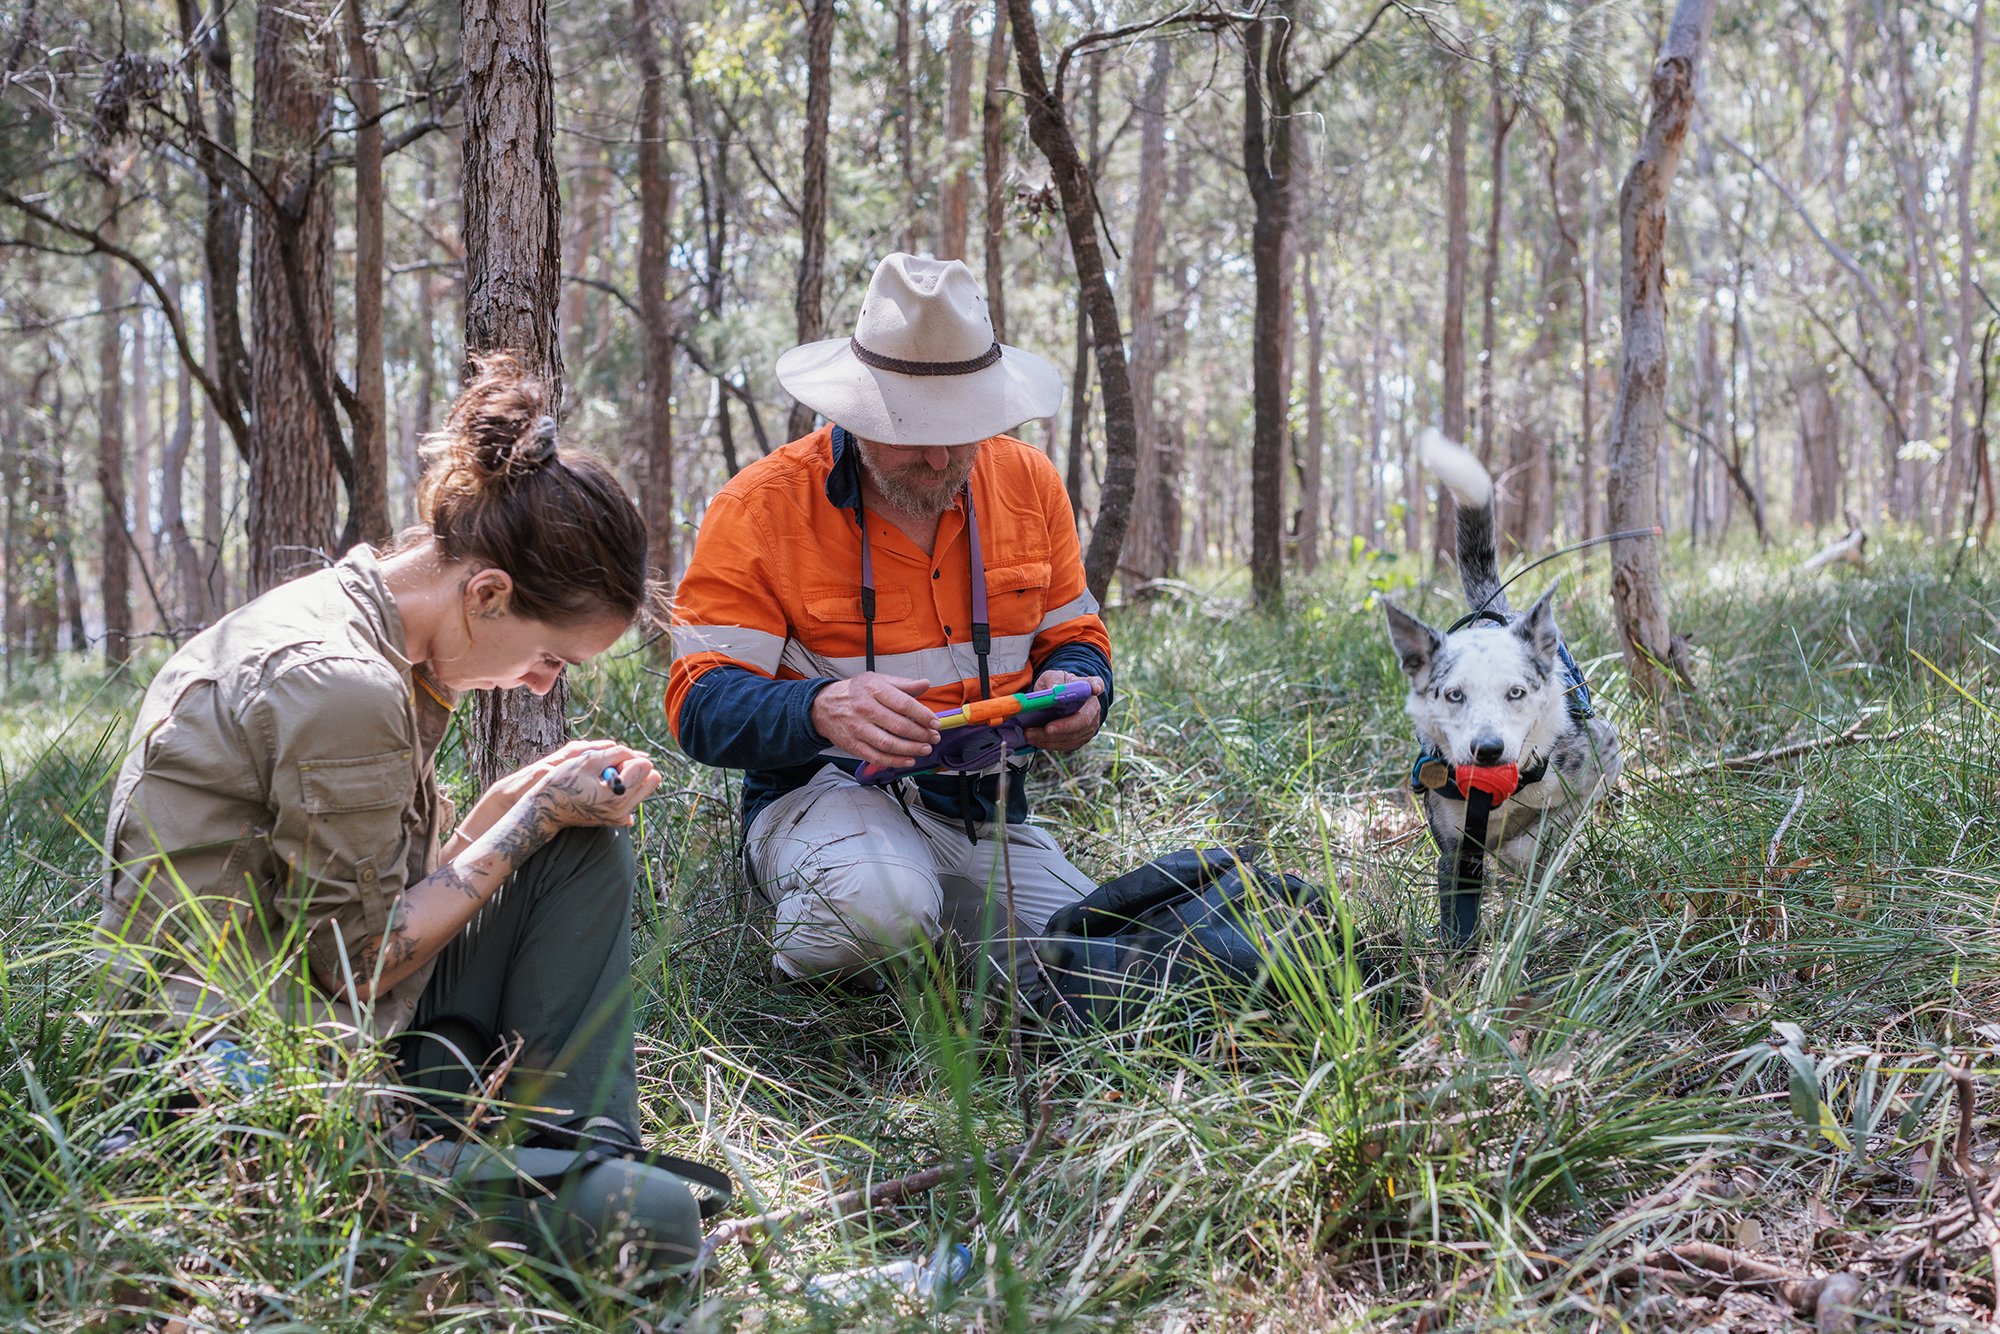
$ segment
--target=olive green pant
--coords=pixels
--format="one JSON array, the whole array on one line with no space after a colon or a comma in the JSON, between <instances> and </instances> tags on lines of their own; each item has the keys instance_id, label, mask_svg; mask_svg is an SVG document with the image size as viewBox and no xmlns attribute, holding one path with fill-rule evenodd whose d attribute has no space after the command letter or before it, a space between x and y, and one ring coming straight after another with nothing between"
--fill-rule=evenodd
<instances>
[{"instance_id":1,"label":"olive green pant","mask_svg":"<svg viewBox=\"0 0 2000 1334\"><path fill-rule=\"evenodd\" d=\"M636 867L630 834L624 829L574 828L562 832L515 873L440 956L411 1027L399 1040L400 1081L440 1112L462 1120L471 1109L465 1101L514 1052L498 1092L526 1132L472 1140L434 1139L422 1156L460 1186L466 1199L501 1237L571 1265L623 1256L655 1271L672 1272L693 1259L702 1237L698 1205L684 1179L633 1158L552 1146L532 1122L564 1122L610 1141L637 1144L636 1072L631 964L631 916Z\"/></svg>"},{"instance_id":2,"label":"olive green pant","mask_svg":"<svg viewBox=\"0 0 2000 1334\"><path fill-rule=\"evenodd\" d=\"M630 832L624 829L569 827L520 867L440 955L409 1030L398 1039L400 1084L426 1093L439 1111L462 1116L464 1096L483 1088L484 1079L515 1043L520 1044L498 1094L528 1119L574 1122L593 1116L609 1117L635 1132L638 1126L631 961L631 916L636 867Z\"/></svg>"}]
</instances>

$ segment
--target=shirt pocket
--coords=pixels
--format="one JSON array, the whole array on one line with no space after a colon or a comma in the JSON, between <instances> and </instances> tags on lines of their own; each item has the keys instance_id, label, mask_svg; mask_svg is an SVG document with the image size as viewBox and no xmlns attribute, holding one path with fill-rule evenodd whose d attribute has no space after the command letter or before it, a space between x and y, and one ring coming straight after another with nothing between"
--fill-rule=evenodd
<instances>
[{"instance_id":1,"label":"shirt pocket","mask_svg":"<svg viewBox=\"0 0 2000 1334\"><path fill-rule=\"evenodd\" d=\"M1038 630L1045 610L1053 566L1046 560L988 569L987 580L989 622L995 635L1032 635Z\"/></svg>"},{"instance_id":2,"label":"shirt pocket","mask_svg":"<svg viewBox=\"0 0 2000 1334\"><path fill-rule=\"evenodd\" d=\"M865 623L860 587L851 585L839 588L807 589L801 598L808 621L831 627L858 627ZM876 624L896 623L910 618L914 603L908 589L892 587L877 589L875 619Z\"/></svg>"},{"instance_id":3,"label":"shirt pocket","mask_svg":"<svg viewBox=\"0 0 2000 1334\"><path fill-rule=\"evenodd\" d=\"M343 759L317 759L299 764L303 809L312 816L408 807L412 789L411 751L406 749L363 757Z\"/></svg>"}]
</instances>

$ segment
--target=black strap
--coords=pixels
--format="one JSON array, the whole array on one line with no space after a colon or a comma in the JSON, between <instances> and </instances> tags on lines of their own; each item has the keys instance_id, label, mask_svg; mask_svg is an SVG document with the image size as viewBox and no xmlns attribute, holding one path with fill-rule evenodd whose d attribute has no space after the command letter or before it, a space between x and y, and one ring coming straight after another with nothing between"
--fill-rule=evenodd
<instances>
[{"instance_id":1,"label":"black strap","mask_svg":"<svg viewBox=\"0 0 2000 1334\"><path fill-rule=\"evenodd\" d=\"M682 1178L708 1192L697 1199L699 1215L705 1222L722 1209L736 1193L733 1179L717 1168L672 1154L643 1148L623 1125L610 1118L595 1117L581 1126L525 1118L519 1123L534 1132L524 1146L576 1150L580 1156L560 1169L539 1173L522 1170L521 1175L549 1188L601 1163L614 1160L636 1161ZM615 1138L599 1132L595 1127L615 1128L621 1137Z\"/></svg>"},{"instance_id":2,"label":"black strap","mask_svg":"<svg viewBox=\"0 0 2000 1334\"><path fill-rule=\"evenodd\" d=\"M1468 942L1478 928L1482 897L1489 819L1492 809L1491 793L1476 788L1466 796L1465 820L1448 889L1442 892L1440 908L1442 925L1452 942L1462 944Z\"/></svg>"}]
</instances>

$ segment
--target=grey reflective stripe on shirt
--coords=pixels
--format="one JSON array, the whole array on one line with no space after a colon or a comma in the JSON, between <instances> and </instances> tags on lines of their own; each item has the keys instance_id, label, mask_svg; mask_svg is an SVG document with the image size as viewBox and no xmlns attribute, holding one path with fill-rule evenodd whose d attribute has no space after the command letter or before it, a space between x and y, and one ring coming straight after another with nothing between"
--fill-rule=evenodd
<instances>
[{"instance_id":1,"label":"grey reflective stripe on shirt","mask_svg":"<svg viewBox=\"0 0 2000 1334\"><path fill-rule=\"evenodd\" d=\"M800 641L740 626L680 625L671 629L674 657L713 652L774 677L782 665L806 677L853 678L867 669L866 655L834 657L815 652ZM957 643L908 653L877 653L875 669L880 673L930 681L935 686L978 679L977 659L970 643ZM1099 610L1098 601L1088 591L1046 614L1033 634L994 636L989 661L992 676L1027 670L1034 638L1042 632Z\"/></svg>"},{"instance_id":2,"label":"grey reflective stripe on shirt","mask_svg":"<svg viewBox=\"0 0 2000 1334\"><path fill-rule=\"evenodd\" d=\"M771 675L776 673L788 641L779 636L746 627L703 625L677 625L672 628L671 637L674 657L679 658L699 653L717 653Z\"/></svg>"},{"instance_id":3,"label":"grey reflective stripe on shirt","mask_svg":"<svg viewBox=\"0 0 2000 1334\"><path fill-rule=\"evenodd\" d=\"M977 658L971 643L959 643L907 653L876 653L875 670L879 673L929 681L934 687L978 678ZM856 676L868 669L865 655L833 657L813 652L796 640L786 641L780 662L805 676L827 676L842 680ZM1034 634L994 636L988 658L992 677L1027 669Z\"/></svg>"},{"instance_id":4,"label":"grey reflective stripe on shirt","mask_svg":"<svg viewBox=\"0 0 2000 1334\"><path fill-rule=\"evenodd\" d=\"M1087 590L1069 602L1046 613L1039 624L1037 634L1084 615L1096 614L1101 608L1096 598Z\"/></svg>"}]
</instances>

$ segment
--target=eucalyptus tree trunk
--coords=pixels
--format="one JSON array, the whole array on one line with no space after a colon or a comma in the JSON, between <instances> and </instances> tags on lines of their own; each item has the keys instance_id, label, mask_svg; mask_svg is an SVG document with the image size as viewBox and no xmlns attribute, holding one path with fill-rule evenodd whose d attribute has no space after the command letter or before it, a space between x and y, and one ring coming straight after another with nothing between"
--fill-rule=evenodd
<instances>
[{"instance_id":1,"label":"eucalyptus tree trunk","mask_svg":"<svg viewBox=\"0 0 2000 1334\"><path fill-rule=\"evenodd\" d=\"M1976 147L1985 47L1984 20L1985 0L1976 0L1971 20L1971 57L1967 114L1961 142L1954 189L1959 246L1958 304L1950 426L1953 462L1947 511L1958 509L1964 489L1988 473L1983 460L1974 458L1977 408L1973 384L1973 368L1980 344L1974 333L1979 307L1977 257L1980 237L1974 222L1972 196L1977 187L1974 179L1977 162Z\"/></svg>"},{"instance_id":2,"label":"eucalyptus tree trunk","mask_svg":"<svg viewBox=\"0 0 2000 1334\"><path fill-rule=\"evenodd\" d=\"M1301 570L1309 575L1316 571L1320 557L1320 533L1326 435L1324 395L1324 319L1317 275L1314 270L1317 245L1302 246L1300 273L1307 328L1306 390L1307 424L1303 448L1297 527L1297 559Z\"/></svg>"},{"instance_id":3,"label":"eucalyptus tree trunk","mask_svg":"<svg viewBox=\"0 0 2000 1334\"><path fill-rule=\"evenodd\" d=\"M945 172L941 194L937 257L943 259L965 259L969 229L971 180L967 144L970 130L973 47L970 26L973 0L954 0L947 43L947 72L948 82L943 129Z\"/></svg>"},{"instance_id":4,"label":"eucalyptus tree trunk","mask_svg":"<svg viewBox=\"0 0 2000 1334\"><path fill-rule=\"evenodd\" d=\"M178 372L175 384L175 414L172 430L166 437L162 453L160 497L161 534L171 558L171 594L166 600L172 622L167 628L178 637L183 627L205 623L209 618L203 594L200 560L186 522L184 476L194 437L193 379L186 361L177 359ZM176 280L170 286L179 293L188 290Z\"/></svg>"},{"instance_id":5,"label":"eucalyptus tree trunk","mask_svg":"<svg viewBox=\"0 0 2000 1334\"><path fill-rule=\"evenodd\" d=\"M252 216L251 322L253 415L247 508L251 594L322 566L332 554L338 522L339 484L327 434L330 387L322 381L324 352L334 346L330 258L333 226L330 190L314 167L313 152L328 111L328 69L316 19L280 0L261 0L256 17L253 161L264 187Z\"/></svg>"},{"instance_id":6,"label":"eucalyptus tree trunk","mask_svg":"<svg viewBox=\"0 0 2000 1334\"><path fill-rule=\"evenodd\" d=\"M1128 578L1141 582L1163 573L1157 558L1159 520L1157 480L1163 443L1156 410L1156 386L1160 364L1161 340L1157 310L1157 288L1166 178L1165 88L1172 63L1171 47L1167 41L1154 42L1152 64L1135 109L1140 121L1140 158L1131 247L1125 266L1129 276L1131 339L1130 373L1137 445L1131 527L1121 561Z\"/></svg>"},{"instance_id":7,"label":"eucalyptus tree trunk","mask_svg":"<svg viewBox=\"0 0 2000 1334\"><path fill-rule=\"evenodd\" d=\"M101 315L98 345L98 438L97 477L101 491L100 540L102 555L101 589L104 612L103 656L106 667L116 667L129 656L131 627L129 539L126 518L122 341L123 325L119 261L107 254L99 259L96 296ZM105 220L100 230L109 240L117 239L120 190L115 180L106 179L101 194Z\"/></svg>"},{"instance_id":8,"label":"eucalyptus tree trunk","mask_svg":"<svg viewBox=\"0 0 2000 1334\"><path fill-rule=\"evenodd\" d=\"M912 72L912 0L893 0L896 21L894 55L898 81L896 91L896 140L903 201L914 200L916 193L916 176L914 138L915 107ZM904 209L900 229L899 251L912 252L916 249L915 209Z\"/></svg>"},{"instance_id":9,"label":"eucalyptus tree trunk","mask_svg":"<svg viewBox=\"0 0 2000 1334\"><path fill-rule=\"evenodd\" d=\"M1464 309L1469 252L1466 154L1470 112L1455 73L1447 85L1448 114L1446 168L1446 273L1441 355L1442 377L1439 427L1449 439L1463 444L1466 434ZM1455 556L1455 505L1448 490L1439 487L1433 542L1440 558Z\"/></svg>"},{"instance_id":10,"label":"eucalyptus tree trunk","mask_svg":"<svg viewBox=\"0 0 2000 1334\"><path fill-rule=\"evenodd\" d=\"M1005 86L1008 51L1008 26L1004 0L994 0L993 26L988 48L982 108L982 157L984 173L984 270L989 309L998 340L1006 341L1006 287L1005 246L1006 201Z\"/></svg>"},{"instance_id":11,"label":"eucalyptus tree trunk","mask_svg":"<svg viewBox=\"0 0 2000 1334\"><path fill-rule=\"evenodd\" d=\"M828 137L831 97L831 56L835 23L834 0L810 0L806 26L808 84L800 211L801 254L795 298L796 338L800 345L822 338L824 269L826 250ZM815 415L813 408L795 401L788 417L787 438L797 439L812 431Z\"/></svg>"},{"instance_id":12,"label":"eucalyptus tree trunk","mask_svg":"<svg viewBox=\"0 0 2000 1334\"><path fill-rule=\"evenodd\" d=\"M1171 318L1161 322L1159 365L1171 392L1155 395L1158 446L1152 507L1155 517L1155 565L1160 576L1176 576L1180 571L1184 521L1182 477L1190 442L1188 396L1182 377L1172 373L1182 362L1187 346L1186 321L1193 295L1189 252L1199 243L1177 236L1176 258L1166 277ZM1174 175L1167 205L1170 213L1183 207L1192 196L1192 164L1198 148L1185 139L1176 144Z\"/></svg>"},{"instance_id":13,"label":"eucalyptus tree trunk","mask_svg":"<svg viewBox=\"0 0 2000 1334\"><path fill-rule=\"evenodd\" d=\"M1065 224L1082 297L1092 327L1105 427L1105 464L1098 511L1085 557L1085 577L1092 594L1103 602L1128 529L1137 448L1133 403L1116 303L1098 244L1096 214L1089 170L1078 154L1063 105L1047 83L1032 0L1007 0L1031 137L1048 161L1063 204Z\"/></svg>"},{"instance_id":14,"label":"eucalyptus tree trunk","mask_svg":"<svg viewBox=\"0 0 2000 1334\"><path fill-rule=\"evenodd\" d=\"M1254 285L1252 368L1253 417L1251 459L1252 550L1250 568L1253 597L1259 608L1275 609L1281 605L1285 467L1290 386L1291 293L1289 239L1293 193L1292 94L1286 60L1293 28L1290 5L1282 0L1273 10L1272 21L1243 24L1244 121L1242 138L1244 167L1254 208L1251 233Z\"/></svg>"},{"instance_id":15,"label":"eucalyptus tree trunk","mask_svg":"<svg viewBox=\"0 0 2000 1334\"><path fill-rule=\"evenodd\" d=\"M212 401L204 401L202 408L202 445L201 542L200 546L202 619L205 623L216 618L231 606L228 572L223 558L227 540L224 495L224 450L221 412ZM208 338L214 339L213 307L206 309Z\"/></svg>"},{"instance_id":16,"label":"eucalyptus tree trunk","mask_svg":"<svg viewBox=\"0 0 2000 1334\"><path fill-rule=\"evenodd\" d=\"M560 199L553 143L554 115L545 0L465 0L460 11L465 70L463 162L466 351L512 349L547 385L552 406L560 407L564 384L558 325L561 269ZM481 787L558 747L566 737L567 680L559 676L553 689L540 699L527 689L478 692L468 728L472 762Z\"/></svg>"},{"instance_id":17,"label":"eucalyptus tree trunk","mask_svg":"<svg viewBox=\"0 0 2000 1334\"><path fill-rule=\"evenodd\" d=\"M667 300L669 224L673 206L672 183L667 160L664 112L665 86L652 10L653 0L634 0L635 40L642 79L639 106L639 170L640 216L638 295L646 348L646 404L644 452L646 463L645 509L650 538L649 560L654 577L665 583L673 578L675 554L672 387L674 340ZM663 638L660 651L670 653Z\"/></svg>"},{"instance_id":18,"label":"eucalyptus tree trunk","mask_svg":"<svg viewBox=\"0 0 2000 1334\"><path fill-rule=\"evenodd\" d=\"M176 0L183 40L200 55L198 75L182 82L185 115L195 132L194 157L206 185L203 230L205 355L216 390L207 419L227 428L246 462L253 447L248 417L251 394L249 353L244 339L239 296L240 255L245 201L232 165L238 151L237 104L226 0L217 0L209 10L197 10L193 0Z\"/></svg>"},{"instance_id":19,"label":"eucalyptus tree trunk","mask_svg":"<svg viewBox=\"0 0 2000 1334\"><path fill-rule=\"evenodd\" d=\"M388 503L383 324L384 242L384 145L381 124L380 81L359 0L346 0L343 11L350 93L360 122L355 135L355 379L351 413L355 484L351 500L352 528L361 542L386 542L392 532Z\"/></svg>"},{"instance_id":20,"label":"eucalyptus tree trunk","mask_svg":"<svg viewBox=\"0 0 2000 1334\"><path fill-rule=\"evenodd\" d=\"M1697 73L1716 0L1680 0L1651 78L1651 111L1636 154L1620 192L1622 353L1618 395L1610 441L1609 526L1614 530L1654 527L1657 517L1657 469L1664 424L1668 355L1664 285L1668 194L1678 166L1693 109ZM1613 597L1629 680L1642 695L1669 704L1691 686L1686 647L1669 629L1659 541L1638 538L1613 545Z\"/></svg>"},{"instance_id":21,"label":"eucalyptus tree trunk","mask_svg":"<svg viewBox=\"0 0 2000 1334\"><path fill-rule=\"evenodd\" d=\"M1500 499L1499 532L1519 551L1541 551L1551 538L1556 511L1551 446L1558 434L1554 412L1546 398L1524 404L1518 422L1508 434L1510 445L1504 466L1511 484ZM1576 157L1573 128L1567 123L1551 137L1548 173L1551 232L1541 264L1536 309L1536 335L1518 372L1522 383L1535 383L1560 345L1566 329L1572 291L1580 285L1579 248L1564 211L1564 187Z\"/></svg>"},{"instance_id":22,"label":"eucalyptus tree trunk","mask_svg":"<svg viewBox=\"0 0 2000 1334\"><path fill-rule=\"evenodd\" d=\"M1509 103L1501 89L1497 60L1493 68L1492 111L1493 121L1489 160L1490 195L1481 294L1481 349L1479 369L1478 451L1481 461L1491 468L1496 425L1494 380L1497 334L1497 297L1506 167L1505 153L1509 135L1519 111L1519 103Z\"/></svg>"}]
</instances>

